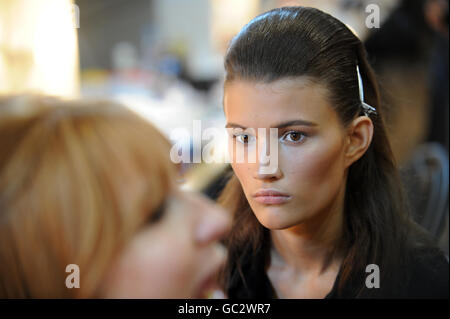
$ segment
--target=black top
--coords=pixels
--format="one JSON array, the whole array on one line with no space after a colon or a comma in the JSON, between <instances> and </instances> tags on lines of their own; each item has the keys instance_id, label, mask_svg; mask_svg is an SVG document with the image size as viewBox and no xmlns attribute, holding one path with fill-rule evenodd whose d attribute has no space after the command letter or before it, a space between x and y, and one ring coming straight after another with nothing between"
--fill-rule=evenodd
<instances>
[{"instance_id":1,"label":"black top","mask_svg":"<svg viewBox=\"0 0 450 319\"><path fill-rule=\"evenodd\" d=\"M376 298L391 298L414 299L436 299L449 298L449 263L447 259L443 254L429 256L412 258L410 265L411 277L405 284L407 289L397 295L392 295L382 291ZM340 273L339 273L332 289L325 299L346 298L355 298L356 289L351 284L345 287L343 296L338 296L337 289L337 284ZM384 284L381 281L380 286ZM370 288L374 290L378 288ZM368 290L369 288L364 288Z\"/></svg>"},{"instance_id":2,"label":"black top","mask_svg":"<svg viewBox=\"0 0 450 319\"><path fill-rule=\"evenodd\" d=\"M409 269L410 279L402 285L405 289L402 293L394 293L381 289L383 285L382 280L380 283L380 288L363 288L368 290L380 289L374 298L393 298L412 299L435 298L449 298L449 263L447 257L440 253L438 254L427 254L412 256ZM263 267L249 265L243 268L245 283L241 280L235 281L233 285L228 289L227 293L230 298L277 298L275 291ZM337 287L341 274L339 271L332 289L324 299L347 298L357 298L358 290L361 286L360 282L348 281L339 295ZM262 259L256 262L264 263ZM361 280L365 280L364 276Z\"/></svg>"}]
</instances>

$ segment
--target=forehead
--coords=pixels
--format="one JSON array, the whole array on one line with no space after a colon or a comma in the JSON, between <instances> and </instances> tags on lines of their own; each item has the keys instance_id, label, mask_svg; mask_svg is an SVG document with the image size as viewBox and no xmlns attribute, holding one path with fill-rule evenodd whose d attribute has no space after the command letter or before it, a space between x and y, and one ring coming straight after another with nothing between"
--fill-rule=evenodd
<instances>
[{"instance_id":1,"label":"forehead","mask_svg":"<svg viewBox=\"0 0 450 319\"><path fill-rule=\"evenodd\" d=\"M319 125L326 124L333 120L337 121L337 115L329 103L328 94L328 90L322 85L305 78L279 80L269 83L262 83L237 80L226 84L224 92L224 110L228 123L235 123L247 127L273 127L278 123L299 119L313 122Z\"/></svg>"}]
</instances>

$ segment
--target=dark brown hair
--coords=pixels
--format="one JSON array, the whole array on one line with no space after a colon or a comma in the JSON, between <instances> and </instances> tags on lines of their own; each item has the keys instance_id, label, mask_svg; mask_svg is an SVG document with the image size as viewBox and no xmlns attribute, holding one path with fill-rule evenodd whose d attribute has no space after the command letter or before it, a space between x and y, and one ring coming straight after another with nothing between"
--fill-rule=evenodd
<instances>
[{"instance_id":1,"label":"dark brown hair","mask_svg":"<svg viewBox=\"0 0 450 319\"><path fill-rule=\"evenodd\" d=\"M415 225L411 223L398 172L387 136L376 79L367 59L365 49L359 38L341 22L330 15L313 8L297 7L283 7L267 12L251 20L231 42L225 58L226 79L225 84L237 80L242 80L269 83L283 78L308 77L328 87L330 101L345 126L361 113L356 68L358 64L364 85L365 102L376 108L379 114L371 116L374 127L373 140L365 154L349 168L347 181L344 214L345 219L343 240L347 254L342 264L338 288L341 293L345 283L352 280L359 288L355 296L363 296L366 266L373 263L379 266L384 295L388 292L395 296L401 287L402 278L391 278L408 263L408 239ZM231 296L238 282L243 282L246 287L258 284L249 282L249 273L264 274L270 262L269 251L270 234L257 220L247 202L238 179L233 174L218 201L234 213L232 230L227 242L229 257L223 275L223 287ZM380 289L371 289L371 294L381 293Z\"/></svg>"}]
</instances>

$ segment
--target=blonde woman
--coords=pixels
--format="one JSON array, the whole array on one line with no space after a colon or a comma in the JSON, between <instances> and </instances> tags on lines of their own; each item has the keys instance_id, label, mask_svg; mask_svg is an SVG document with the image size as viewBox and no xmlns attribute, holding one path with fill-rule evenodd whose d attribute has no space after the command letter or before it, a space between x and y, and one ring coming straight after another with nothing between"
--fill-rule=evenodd
<instances>
[{"instance_id":1,"label":"blonde woman","mask_svg":"<svg viewBox=\"0 0 450 319\"><path fill-rule=\"evenodd\" d=\"M106 102L64 102L52 99L21 97L0 100L0 298L204 298L213 287L215 275L225 258L224 250L218 241L228 228L229 221L224 213L200 196L179 191L176 184L176 172L169 158L169 143L159 132L145 121L125 108ZM74 268L79 270L79 288L69 285L77 281L72 277L67 285L68 277L75 274Z\"/></svg>"}]
</instances>

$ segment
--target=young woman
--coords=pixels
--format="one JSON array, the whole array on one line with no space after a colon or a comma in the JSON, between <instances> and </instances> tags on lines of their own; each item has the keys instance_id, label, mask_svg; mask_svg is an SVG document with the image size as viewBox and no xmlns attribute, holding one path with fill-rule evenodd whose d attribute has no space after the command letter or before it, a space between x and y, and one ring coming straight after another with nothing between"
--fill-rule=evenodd
<instances>
[{"instance_id":1,"label":"young woman","mask_svg":"<svg viewBox=\"0 0 450 319\"><path fill-rule=\"evenodd\" d=\"M430 244L423 232L409 219L400 181L386 133L376 80L369 64L361 41L342 23L333 17L314 8L287 7L272 10L257 17L247 24L231 42L225 60L224 109L228 128L238 128L230 135L232 145L242 143L249 157L255 151L255 163L232 161L233 173L220 198L221 203L233 213L232 231L226 242L229 253L223 276L223 286L229 297L242 298L265 297L294 298L387 298L448 297L448 263L444 256ZM268 170L262 156L273 147L265 135L259 136L258 128L277 128L278 163L275 170Z\"/></svg>"},{"instance_id":2,"label":"young woman","mask_svg":"<svg viewBox=\"0 0 450 319\"><path fill-rule=\"evenodd\" d=\"M0 298L200 298L208 295L218 270L225 260L225 248L217 242L229 227L230 221L223 211L197 195L184 193L177 189L175 170L169 158L170 144L161 134L144 120L123 107L106 102L64 102L51 99L19 97L0 101Z\"/></svg>"}]
</instances>

